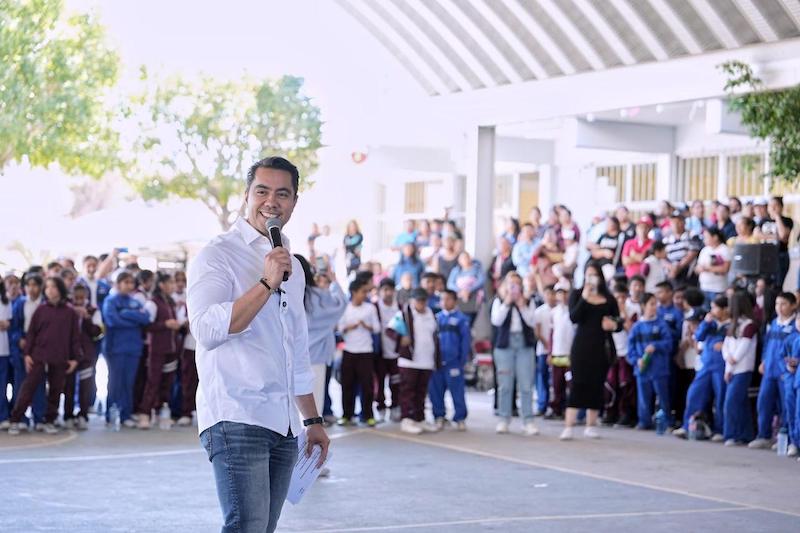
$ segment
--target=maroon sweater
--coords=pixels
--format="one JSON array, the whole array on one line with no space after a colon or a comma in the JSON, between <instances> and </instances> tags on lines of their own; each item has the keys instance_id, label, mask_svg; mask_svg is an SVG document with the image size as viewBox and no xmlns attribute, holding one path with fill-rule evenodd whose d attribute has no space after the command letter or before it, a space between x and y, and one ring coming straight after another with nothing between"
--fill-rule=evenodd
<instances>
[{"instance_id":1,"label":"maroon sweater","mask_svg":"<svg viewBox=\"0 0 800 533\"><path fill-rule=\"evenodd\" d=\"M149 339L150 349L151 353L166 354L172 354L177 353L177 344L176 342L177 332L166 327L167 320L176 318L176 312L174 306L156 295L151 301L156 305L157 311L156 318L151 324L146 327Z\"/></svg>"},{"instance_id":2,"label":"maroon sweater","mask_svg":"<svg viewBox=\"0 0 800 533\"><path fill-rule=\"evenodd\" d=\"M26 355L31 355L35 360L47 363L65 363L69 360L80 360L83 356L79 326L79 317L71 306L65 303L54 305L48 301L39 306L33 314L26 338Z\"/></svg>"},{"instance_id":3,"label":"maroon sweater","mask_svg":"<svg viewBox=\"0 0 800 533\"><path fill-rule=\"evenodd\" d=\"M102 328L95 324L92 319L96 309L90 305L86 305L88 318L84 319L79 318L79 327L81 334L81 343L83 354L83 361L93 363L96 357L95 339L102 333Z\"/></svg>"}]
</instances>

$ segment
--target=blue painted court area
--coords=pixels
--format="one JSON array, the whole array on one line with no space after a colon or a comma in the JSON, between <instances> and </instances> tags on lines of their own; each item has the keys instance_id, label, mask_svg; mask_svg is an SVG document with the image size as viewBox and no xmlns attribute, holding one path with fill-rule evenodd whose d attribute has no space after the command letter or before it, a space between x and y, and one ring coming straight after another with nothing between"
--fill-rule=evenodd
<instances>
[{"instance_id":1,"label":"blue painted court area","mask_svg":"<svg viewBox=\"0 0 800 533\"><path fill-rule=\"evenodd\" d=\"M559 442L557 423L541 423L541 436L528 438L518 435L496 436L492 431L492 420L478 400L468 433L447 432L411 437L399 433L397 425L384 425L375 430L334 430L332 477L320 481L297 508L287 503L279 531L295 532L408 531L414 532L647 531L800 531L800 509L796 501L800 464L771 453L686 442L633 431L604 429L601 441ZM15 439L0 434L0 462L7 510L0 518L0 531L146 532L218 532L220 518L210 466L192 428L163 432L130 430L115 434L96 424L88 432L55 436L25 435Z\"/></svg>"}]
</instances>

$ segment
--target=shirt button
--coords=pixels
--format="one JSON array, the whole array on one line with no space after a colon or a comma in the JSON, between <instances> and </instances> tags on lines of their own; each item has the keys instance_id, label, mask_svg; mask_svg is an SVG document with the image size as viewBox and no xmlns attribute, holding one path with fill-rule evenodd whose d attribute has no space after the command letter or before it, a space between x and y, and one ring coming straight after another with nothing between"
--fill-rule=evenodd
<instances>
[{"instance_id":1,"label":"shirt button","mask_svg":"<svg viewBox=\"0 0 800 533\"><path fill-rule=\"evenodd\" d=\"M282 305L285 309L287 306L287 302L283 302Z\"/></svg>"}]
</instances>

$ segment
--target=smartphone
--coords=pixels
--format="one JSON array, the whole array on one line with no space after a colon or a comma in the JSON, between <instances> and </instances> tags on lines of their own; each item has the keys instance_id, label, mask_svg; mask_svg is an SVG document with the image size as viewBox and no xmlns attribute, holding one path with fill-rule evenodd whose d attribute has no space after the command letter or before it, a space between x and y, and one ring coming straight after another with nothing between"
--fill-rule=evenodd
<instances>
[{"instance_id":1,"label":"smartphone","mask_svg":"<svg viewBox=\"0 0 800 533\"><path fill-rule=\"evenodd\" d=\"M128 247L120 247L116 248L119 253L128 253L129 251Z\"/></svg>"}]
</instances>

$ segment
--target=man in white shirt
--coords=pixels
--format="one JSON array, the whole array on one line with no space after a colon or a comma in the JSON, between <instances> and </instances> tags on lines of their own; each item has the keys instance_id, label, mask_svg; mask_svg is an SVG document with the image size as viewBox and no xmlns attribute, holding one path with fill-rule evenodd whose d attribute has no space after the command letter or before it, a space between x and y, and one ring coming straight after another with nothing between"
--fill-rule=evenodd
<instances>
[{"instance_id":1,"label":"man in white shirt","mask_svg":"<svg viewBox=\"0 0 800 533\"><path fill-rule=\"evenodd\" d=\"M309 361L307 321L303 302L305 282L302 268L286 247L272 247L266 231L266 220L277 216L283 225L289 221L297 201L299 175L296 167L281 157L270 157L257 162L248 171L246 193L246 218L239 218L230 230L212 240L191 264L188 277L187 303L191 330L197 341L196 358L199 380L196 404L200 439L212 463L224 522L223 531L275 531L297 457L296 437L302 430L298 410L302 413L307 433L307 456L315 445L322 448L319 467L326 459L329 442L316 408L313 395L314 377Z\"/></svg>"}]
</instances>

